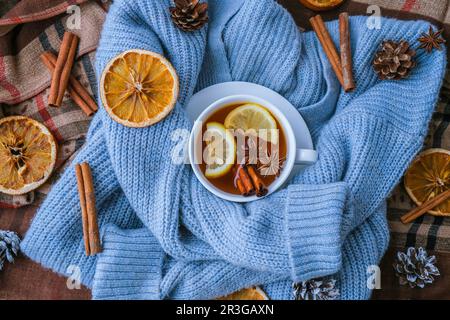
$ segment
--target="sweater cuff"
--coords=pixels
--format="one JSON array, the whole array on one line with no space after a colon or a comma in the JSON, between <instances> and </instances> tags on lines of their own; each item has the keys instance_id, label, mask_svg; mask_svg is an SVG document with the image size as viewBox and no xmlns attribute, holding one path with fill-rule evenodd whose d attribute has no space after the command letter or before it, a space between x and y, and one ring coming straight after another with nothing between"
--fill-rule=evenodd
<instances>
[{"instance_id":1,"label":"sweater cuff","mask_svg":"<svg viewBox=\"0 0 450 320\"><path fill-rule=\"evenodd\" d=\"M122 230L113 225L109 225L104 228L102 238L103 252L99 254L94 278L92 291L93 299L115 299L131 300L160 299L160 286L164 253L159 243L153 235L146 229Z\"/></svg>"},{"instance_id":2,"label":"sweater cuff","mask_svg":"<svg viewBox=\"0 0 450 320\"><path fill-rule=\"evenodd\" d=\"M296 282L322 277L338 272L341 266L341 236L342 220L347 192L346 184L338 183L322 185L291 185L288 189L288 198L286 210L286 227L292 276L292 280Z\"/></svg>"}]
</instances>

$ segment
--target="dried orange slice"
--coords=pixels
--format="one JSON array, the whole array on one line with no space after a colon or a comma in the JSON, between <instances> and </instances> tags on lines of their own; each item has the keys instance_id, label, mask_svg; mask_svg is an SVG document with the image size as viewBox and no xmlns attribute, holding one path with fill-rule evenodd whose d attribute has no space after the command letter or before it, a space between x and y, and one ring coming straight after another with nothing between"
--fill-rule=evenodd
<instances>
[{"instance_id":1,"label":"dried orange slice","mask_svg":"<svg viewBox=\"0 0 450 320\"><path fill-rule=\"evenodd\" d=\"M105 68L102 75L100 83L100 92L102 101L105 108L113 120L126 126L133 127L145 127L157 123L167 116L174 107L177 99L179 90L178 79L176 72L172 65L162 56L153 52L143 50L133 49L122 53L111 60Z\"/></svg>"},{"instance_id":2,"label":"dried orange slice","mask_svg":"<svg viewBox=\"0 0 450 320\"><path fill-rule=\"evenodd\" d=\"M310 9L316 11L323 11L332 9L336 7L341 4L344 0L299 0L301 4Z\"/></svg>"},{"instance_id":3,"label":"dried orange slice","mask_svg":"<svg viewBox=\"0 0 450 320\"><path fill-rule=\"evenodd\" d=\"M12 195L17 195L26 193L35 189L43 184L50 176L55 166L57 149L55 140L47 128L42 124L32 119L21 116L13 116L0 119L0 192Z\"/></svg>"},{"instance_id":4,"label":"dried orange slice","mask_svg":"<svg viewBox=\"0 0 450 320\"><path fill-rule=\"evenodd\" d=\"M429 200L444 192L450 188L450 151L442 149L429 149L418 156L407 171L404 179L405 189L414 202L419 205ZM431 210L427 212L437 216L450 216L450 198Z\"/></svg>"},{"instance_id":5,"label":"dried orange slice","mask_svg":"<svg viewBox=\"0 0 450 320\"><path fill-rule=\"evenodd\" d=\"M269 299L265 293L259 287L256 287L252 288L247 288L233 293L227 296L218 298L217 300L269 300Z\"/></svg>"}]
</instances>

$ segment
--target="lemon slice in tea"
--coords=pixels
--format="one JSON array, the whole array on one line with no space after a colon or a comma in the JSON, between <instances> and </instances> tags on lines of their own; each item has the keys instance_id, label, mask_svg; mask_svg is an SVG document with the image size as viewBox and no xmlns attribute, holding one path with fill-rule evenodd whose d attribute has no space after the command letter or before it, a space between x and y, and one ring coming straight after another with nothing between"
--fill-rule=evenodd
<instances>
[{"instance_id":1,"label":"lemon slice in tea","mask_svg":"<svg viewBox=\"0 0 450 320\"><path fill-rule=\"evenodd\" d=\"M218 298L217 300L269 300L269 299L263 290L258 287L253 287L255 288L248 288L240 290L231 294L230 295Z\"/></svg>"},{"instance_id":2,"label":"lemon slice in tea","mask_svg":"<svg viewBox=\"0 0 450 320\"><path fill-rule=\"evenodd\" d=\"M429 149L418 156L407 171L404 178L405 189L414 202L419 205L429 200L446 191L450 188L450 151L442 149ZM450 216L450 198L428 212L433 215L440 216Z\"/></svg>"},{"instance_id":3,"label":"lemon slice in tea","mask_svg":"<svg viewBox=\"0 0 450 320\"><path fill-rule=\"evenodd\" d=\"M206 147L204 151L204 160L206 163L205 177L209 178L218 178L227 174L233 166L236 153L236 145L234 137L223 125L217 122L211 122L207 124L207 129L204 136L206 143Z\"/></svg>"},{"instance_id":4,"label":"lemon slice in tea","mask_svg":"<svg viewBox=\"0 0 450 320\"><path fill-rule=\"evenodd\" d=\"M278 132L276 131L277 127L277 123L276 121L268 110L261 106L256 104L245 104L238 107L229 113L225 120L224 124L227 129L235 129L233 130L241 129L247 133L256 130L257 136L274 144L278 144Z\"/></svg>"},{"instance_id":5,"label":"lemon slice in tea","mask_svg":"<svg viewBox=\"0 0 450 320\"><path fill-rule=\"evenodd\" d=\"M42 185L50 176L55 166L57 150L56 143L50 131L42 124L32 119L22 116L13 116L0 119L0 192L12 195L18 195L26 193L35 189Z\"/></svg>"},{"instance_id":6,"label":"lemon slice in tea","mask_svg":"<svg viewBox=\"0 0 450 320\"><path fill-rule=\"evenodd\" d=\"M158 122L168 115L175 105L178 95L178 78L175 70L171 64L162 56L156 53L148 51L135 49L127 51L113 58L104 69L100 82L100 92L102 101L106 110L113 120L126 126L133 127L144 127L149 126Z\"/></svg>"}]
</instances>

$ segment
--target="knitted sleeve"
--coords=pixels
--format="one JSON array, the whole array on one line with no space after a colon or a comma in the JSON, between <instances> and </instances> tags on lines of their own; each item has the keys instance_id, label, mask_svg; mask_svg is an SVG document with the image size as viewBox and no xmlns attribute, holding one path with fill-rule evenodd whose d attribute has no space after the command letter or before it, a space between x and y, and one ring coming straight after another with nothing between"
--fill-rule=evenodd
<instances>
[{"instance_id":1,"label":"knitted sleeve","mask_svg":"<svg viewBox=\"0 0 450 320\"><path fill-rule=\"evenodd\" d=\"M102 233L104 251L98 258L92 289L94 299L210 299L234 292L242 288L279 280L280 276L267 273L257 273L251 270L237 267L224 261L198 261L192 262L176 260L166 255L159 244L158 240L151 234L147 228L128 230L121 229L113 225L106 225Z\"/></svg>"},{"instance_id":2,"label":"knitted sleeve","mask_svg":"<svg viewBox=\"0 0 450 320\"><path fill-rule=\"evenodd\" d=\"M340 298L344 300L360 300L369 299L373 290L380 288L381 275L378 266L388 247L389 241L389 231L385 217L386 205L383 204L363 223L347 236L343 246L343 261L342 268L337 276L340 293Z\"/></svg>"},{"instance_id":3,"label":"knitted sleeve","mask_svg":"<svg viewBox=\"0 0 450 320\"><path fill-rule=\"evenodd\" d=\"M287 280L282 276L265 272L256 272L252 270L237 267L224 261L199 261L195 262L177 261L165 255L156 239L146 228L130 230L120 229L113 225L107 225L104 230L103 237L104 252L98 259L93 285L93 299L210 299L229 294L245 287L264 284L264 289L271 299L292 299L292 280ZM341 299L366 299L370 297L371 289L367 284L370 276L387 248L388 242L386 221L384 217L385 207L381 206L379 210L347 237L343 245L343 266L337 276Z\"/></svg>"},{"instance_id":4,"label":"knitted sleeve","mask_svg":"<svg viewBox=\"0 0 450 320\"><path fill-rule=\"evenodd\" d=\"M69 266L74 266L80 268L81 282L87 286L91 286L97 257L87 257L85 254L81 218L81 212L74 168L70 166L64 173L56 184L52 186L51 191L37 212L30 227L21 243L21 251L29 257L45 266L63 275L67 275ZM72 162L77 163L88 162L92 168L98 213L98 224L113 223L122 227L139 227L140 223L120 189L118 182L111 167L107 149L103 136L98 130L98 121L94 121L90 131L87 146L86 144Z\"/></svg>"},{"instance_id":5,"label":"knitted sleeve","mask_svg":"<svg viewBox=\"0 0 450 320\"><path fill-rule=\"evenodd\" d=\"M336 287L339 291L339 299L346 300L362 300L369 299L373 289L379 289L379 282L381 275L379 272L378 265L388 246L388 239L389 233L385 216L386 206L383 205L361 225L351 232L344 242L342 249L343 254L342 267L338 274L332 276L332 278L337 279ZM263 286L263 290L268 294L270 298L276 300L293 299L292 280L283 280L270 283Z\"/></svg>"}]
</instances>

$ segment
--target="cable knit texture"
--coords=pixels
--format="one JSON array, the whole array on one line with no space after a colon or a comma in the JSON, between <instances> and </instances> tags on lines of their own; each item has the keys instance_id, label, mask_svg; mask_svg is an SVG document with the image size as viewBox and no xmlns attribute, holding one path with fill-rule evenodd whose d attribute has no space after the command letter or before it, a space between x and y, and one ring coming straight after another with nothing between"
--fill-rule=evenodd
<instances>
[{"instance_id":1,"label":"cable knit texture","mask_svg":"<svg viewBox=\"0 0 450 320\"><path fill-rule=\"evenodd\" d=\"M198 32L184 33L171 22L168 7L173 4L168 0L116 0L112 6L106 20L96 58L97 77L111 58L128 49L139 48L161 53L172 62L180 78L180 96L174 110L164 121L147 128L127 128L111 120L102 107L93 120L86 144L73 162L89 162L93 170L99 220L104 251L95 257L84 257L81 217L73 166L67 170L53 188L38 212L22 244L23 253L47 267L65 275L69 265L79 265L82 272L82 282L93 289L93 298L100 299L211 299L249 286L260 285L272 299L292 299L291 282L326 276L336 277L342 299L366 299L371 296L367 284L367 267L379 263L388 243L385 200L421 146L437 99L445 69L446 53L418 51L417 66L408 79L400 81L379 81L372 67L372 59L384 39L407 40L416 49L418 35L428 30L428 23L420 21L403 22L383 18L381 30L366 28L366 17L352 17L350 22L355 76L358 86L354 93L344 94L316 37L312 32L301 33L288 12L272 0L209 0L209 25ZM178 129L191 130L184 108L194 92L211 85L230 80L254 82L273 89L288 99L304 117L311 131L319 156L318 162L297 175L287 187L261 200L246 204L231 203L213 196L198 182L189 166L173 163L171 155L179 142L171 135ZM337 22L329 22L328 27L335 43L339 40Z\"/></svg>"}]
</instances>

